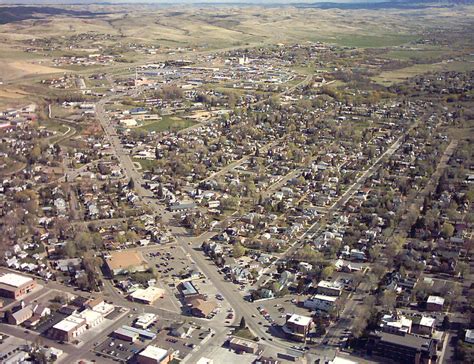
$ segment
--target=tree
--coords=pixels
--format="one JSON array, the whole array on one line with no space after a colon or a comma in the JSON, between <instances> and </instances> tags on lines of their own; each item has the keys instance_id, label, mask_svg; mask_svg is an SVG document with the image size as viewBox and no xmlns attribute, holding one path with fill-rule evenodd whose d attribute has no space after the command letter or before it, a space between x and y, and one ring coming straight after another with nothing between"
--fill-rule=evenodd
<instances>
[{"instance_id":1,"label":"tree","mask_svg":"<svg viewBox=\"0 0 474 364\"><path fill-rule=\"evenodd\" d=\"M135 184L132 178L130 178L130 179L127 186L129 190L130 188L130 190L134 189L135 185Z\"/></svg>"},{"instance_id":2,"label":"tree","mask_svg":"<svg viewBox=\"0 0 474 364\"><path fill-rule=\"evenodd\" d=\"M246 327L246 322L244 317L242 317L240 321L239 328L240 329L245 329Z\"/></svg>"},{"instance_id":3,"label":"tree","mask_svg":"<svg viewBox=\"0 0 474 364\"><path fill-rule=\"evenodd\" d=\"M334 266L330 265L326 267L322 270L321 276L323 279L327 279L327 278L331 277L334 271Z\"/></svg>"},{"instance_id":4,"label":"tree","mask_svg":"<svg viewBox=\"0 0 474 364\"><path fill-rule=\"evenodd\" d=\"M442 227L442 229L441 233L444 238L449 238L453 236L454 230L454 226L451 224L447 222L445 222Z\"/></svg>"},{"instance_id":5,"label":"tree","mask_svg":"<svg viewBox=\"0 0 474 364\"><path fill-rule=\"evenodd\" d=\"M393 291L384 291L383 295L381 299L381 304L383 307L385 309L390 311L394 309L396 305L397 294Z\"/></svg>"},{"instance_id":6,"label":"tree","mask_svg":"<svg viewBox=\"0 0 474 364\"><path fill-rule=\"evenodd\" d=\"M235 258L239 258L245 255L246 249L240 243L236 243L233 248L233 257Z\"/></svg>"},{"instance_id":7,"label":"tree","mask_svg":"<svg viewBox=\"0 0 474 364\"><path fill-rule=\"evenodd\" d=\"M442 326L444 330L448 330L450 327L450 320L448 315L445 315L442 323Z\"/></svg>"}]
</instances>

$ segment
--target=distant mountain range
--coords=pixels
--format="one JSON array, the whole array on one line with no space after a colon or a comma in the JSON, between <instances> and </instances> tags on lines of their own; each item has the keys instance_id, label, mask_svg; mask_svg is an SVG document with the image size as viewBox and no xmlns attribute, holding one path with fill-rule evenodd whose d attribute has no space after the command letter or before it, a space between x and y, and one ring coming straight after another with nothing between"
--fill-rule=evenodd
<instances>
[{"instance_id":1,"label":"distant mountain range","mask_svg":"<svg viewBox=\"0 0 474 364\"><path fill-rule=\"evenodd\" d=\"M228 4L237 5L291 5L299 7L338 8L375 8L402 7L433 4L440 5L467 4L473 4L474 0L377 0L336 0L332 1L322 0L102 0L8 0L0 0L0 4L38 5L55 4L125 4L129 3L131 4L142 3L162 5L192 4L201 5L230 5Z\"/></svg>"},{"instance_id":2,"label":"distant mountain range","mask_svg":"<svg viewBox=\"0 0 474 364\"><path fill-rule=\"evenodd\" d=\"M474 0L377 0L336 0L332 1L316 0L0 0L0 5L10 5L14 4L23 5L32 5L87 4L133 4L142 3L162 5L194 4L197 5L263 5L267 6L272 5L290 5L298 7L310 7L327 9L330 8L353 9L372 9L395 8L405 8L435 5L474 4Z\"/></svg>"}]
</instances>

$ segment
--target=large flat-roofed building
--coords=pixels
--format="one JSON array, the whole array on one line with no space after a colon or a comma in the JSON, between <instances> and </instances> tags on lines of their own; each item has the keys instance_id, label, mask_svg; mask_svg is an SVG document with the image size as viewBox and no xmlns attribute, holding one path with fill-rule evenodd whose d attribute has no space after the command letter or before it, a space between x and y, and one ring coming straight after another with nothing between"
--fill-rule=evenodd
<instances>
[{"instance_id":1,"label":"large flat-roofed building","mask_svg":"<svg viewBox=\"0 0 474 364\"><path fill-rule=\"evenodd\" d=\"M155 287L149 287L145 289L138 289L129 295L129 298L133 301L145 304L152 304L158 299L164 297L165 291L162 289Z\"/></svg>"},{"instance_id":2,"label":"large flat-roofed building","mask_svg":"<svg viewBox=\"0 0 474 364\"><path fill-rule=\"evenodd\" d=\"M319 294L317 294L313 296L304 301L304 307L314 310L318 310L327 312L334 308L336 305L338 298L338 296L330 296Z\"/></svg>"},{"instance_id":3,"label":"large flat-roofed building","mask_svg":"<svg viewBox=\"0 0 474 364\"><path fill-rule=\"evenodd\" d=\"M244 352L248 353L255 354L257 353L259 348L258 344L252 341L242 339L240 338L234 337L230 339L229 343L229 347L237 352Z\"/></svg>"},{"instance_id":4,"label":"large flat-roofed building","mask_svg":"<svg viewBox=\"0 0 474 364\"><path fill-rule=\"evenodd\" d=\"M302 316L297 314L287 314L286 321L282 328L282 329L288 337L294 340L301 341L305 341L307 337L313 326L313 321L311 317Z\"/></svg>"},{"instance_id":5,"label":"large flat-roofed building","mask_svg":"<svg viewBox=\"0 0 474 364\"><path fill-rule=\"evenodd\" d=\"M11 298L16 300L21 299L25 295L29 293L36 288L37 284L35 280L29 277L13 273L8 273L0 276L0 296Z\"/></svg>"},{"instance_id":6,"label":"large flat-roofed building","mask_svg":"<svg viewBox=\"0 0 474 364\"><path fill-rule=\"evenodd\" d=\"M145 271L149 268L148 265L139 252L135 251L118 251L116 252L112 252L109 256L105 258L106 265L109 271L112 276L122 274L137 272L141 272Z\"/></svg>"},{"instance_id":7,"label":"large flat-roofed building","mask_svg":"<svg viewBox=\"0 0 474 364\"><path fill-rule=\"evenodd\" d=\"M149 345L142 351L138 354L137 359L138 364L168 364L172 359L172 355L166 350L153 345Z\"/></svg>"},{"instance_id":8,"label":"large flat-roofed building","mask_svg":"<svg viewBox=\"0 0 474 364\"><path fill-rule=\"evenodd\" d=\"M77 314L77 317L83 318L85 321L87 326L87 330L98 325L104 320L104 317L101 313L94 311L90 309L87 309Z\"/></svg>"},{"instance_id":9,"label":"large flat-roofed building","mask_svg":"<svg viewBox=\"0 0 474 364\"><path fill-rule=\"evenodd\" d=\"M49 330L48 335L51 338L59 341L70 342L79 337L83 333L87 330L87 324L85 319L81 317L75 315L71 315L62 320L56 324Z\"/></svg>"},{"instance_id":10,"label":"large flat-roofed building","mask_svg":"<svg viewBox=\"0 0 474 364\"><path fill-rule=\"evenodd\" d=\"M118 339L130 342L135 342L139 337L139 333L135 332L122 327L117 329L114 332L114 336Z\"/></svg>"},{"instance_id":11,"label":"large flat-roofed building","mask_svg":"<svg viewBox=\"0 0 474 364\"><path fill-rule=\"evenodd\" d=\"M368 349L368 354L383 358L387 361L390 361L407 364L433 364L437 362L436 347L436 342L432 339L410 334L395 334L383 332L375 332L370 335L367 347Z\"/></svg>"},{"instance_id":12,"label":"large flat-roofed building","mask_svg":"<svg viewBox=\"0 0 474 364\"><path fill-rule=\"evenodd\" d=\"M152 313L146 313L144 314L139 316L135 322L134 321L134 326L139 328L142 329L146 329L151 325L157 320L157 315L156 315Z\"/></svg>"},{"instance_id":13,"label":"large flat-roofed building","mask_svg":"<svg viewBox=\"0 0 474 364\"><path fill-rule=\"evenodd\" d=\"M336 282L331 282L323 280L318 283L316 290L317 289L317 294L328 296L340 296L342 292L342 286Z\"/></svg>"}]
</instances>

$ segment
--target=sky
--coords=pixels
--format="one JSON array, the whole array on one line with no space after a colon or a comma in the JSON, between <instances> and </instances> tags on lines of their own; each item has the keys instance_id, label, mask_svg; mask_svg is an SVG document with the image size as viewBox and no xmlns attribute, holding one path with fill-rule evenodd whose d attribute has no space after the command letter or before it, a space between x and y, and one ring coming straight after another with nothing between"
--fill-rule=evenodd
<instances>
[{"instance_id":1,"label":"sky","mask_svg":"<svg viewBox=\"0 0 474 364\"><path fill-rule=\"evenodd\" d=\"M108 2L112 3L121 2L127 2L131 3L135 2L163 4L186 3L210 3L208 4L217 3L235 3L258 4L284 4L307 3L319 3L323 2L344 3L370 3L387 2L390 0L62 0L50 0L52 1L44 0L0 0L0 4L5 3L28 3L32 4L39 3L77 3Z\"/></svg>"}]
</instances>

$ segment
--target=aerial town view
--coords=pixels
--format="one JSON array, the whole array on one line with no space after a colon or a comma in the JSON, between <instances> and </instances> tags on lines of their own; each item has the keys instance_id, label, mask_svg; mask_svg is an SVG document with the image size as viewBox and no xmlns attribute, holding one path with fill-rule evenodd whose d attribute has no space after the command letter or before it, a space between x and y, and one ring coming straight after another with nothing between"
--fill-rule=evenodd
<instances>
[{"instance_id":1,"label":"aerial town view","mask_svg":"<svg viewBox=\"0 0 474 364\"><path fill-rule=\"evenodd\" d=\"M474 363L474 0L336 0L332 2L279 0L161 0L96 2L85 0L0 0L0 363L265 364L355 364L374 363L427 364Z\"/></svg>"}]
</instances>

